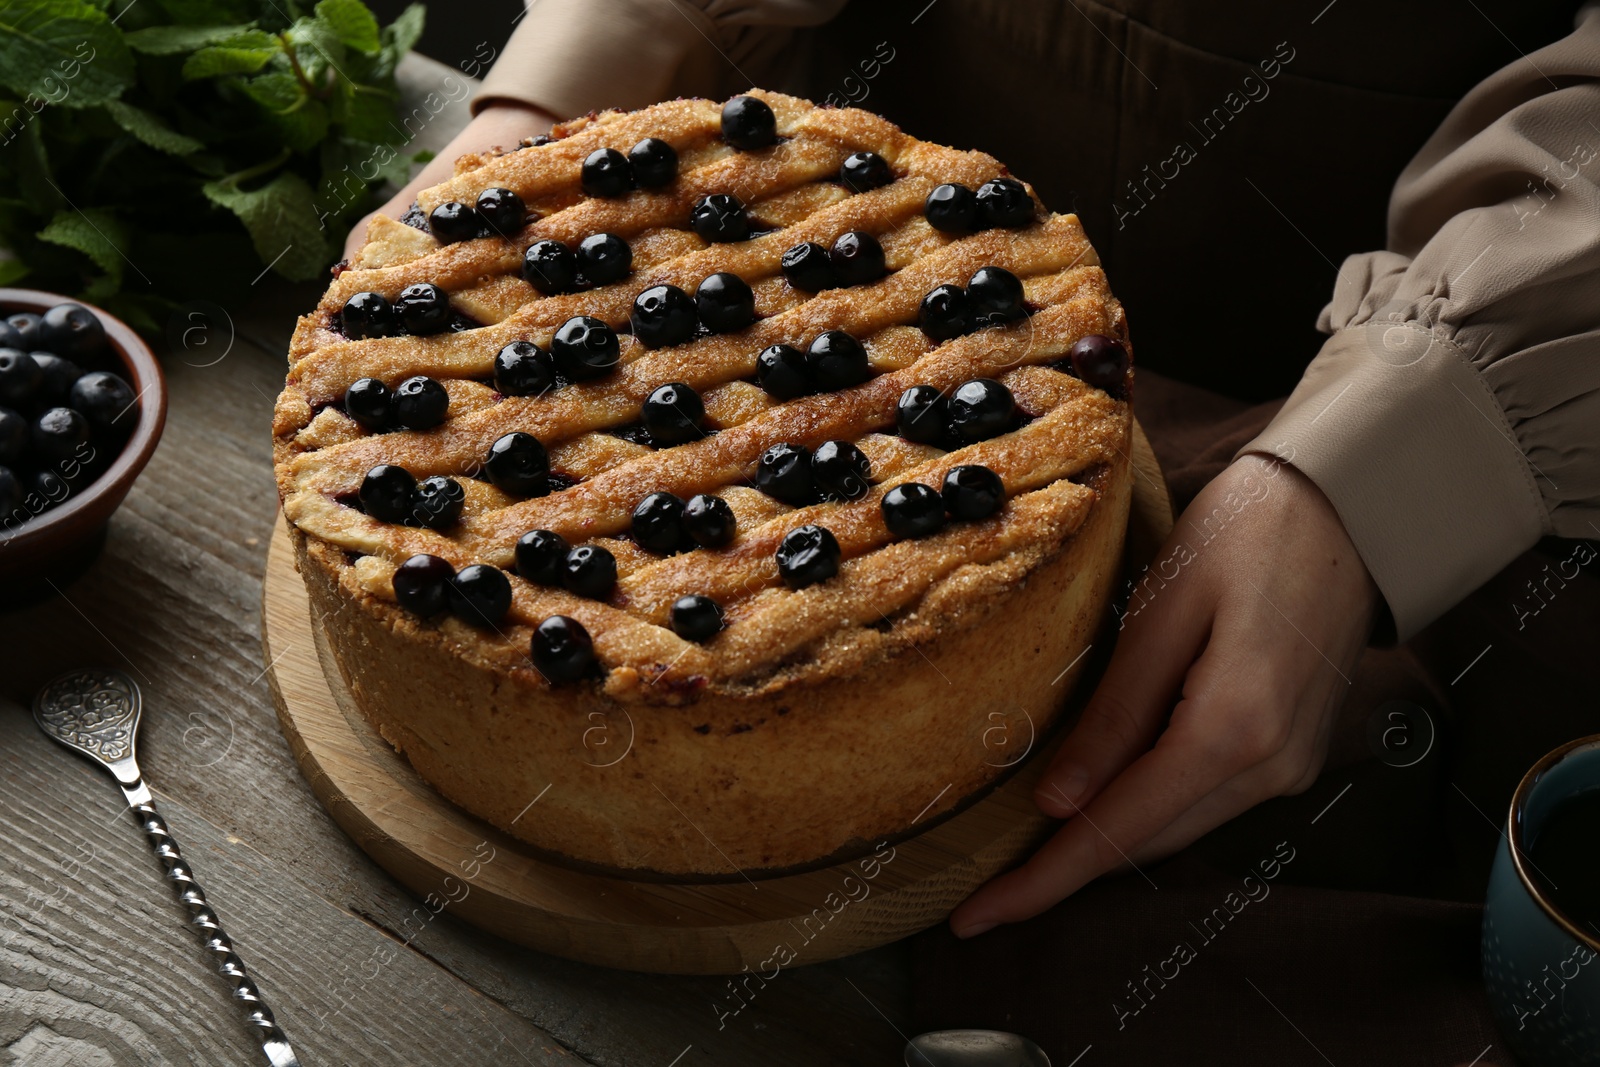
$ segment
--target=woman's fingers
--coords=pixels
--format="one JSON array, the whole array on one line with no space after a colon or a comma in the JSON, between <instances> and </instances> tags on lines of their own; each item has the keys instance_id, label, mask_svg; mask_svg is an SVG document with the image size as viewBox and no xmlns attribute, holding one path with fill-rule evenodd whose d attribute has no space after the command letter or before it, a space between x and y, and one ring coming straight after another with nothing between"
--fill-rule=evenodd
<instances>
[{"instance_id":1,"label":"woman's fingers","mask_svg":"<svg viewBox=\"0 0 1600 1067\"><path fill-rule=\"evenodd\" d=\"M1062 744L1035 790L1035 802L1044 813L1060 818L1070 817L1155 742L1179 693L1186 672L1205 645L1210 627L1210 610L1189 586L1173 585L1159 591L1169 598L1159 612L1134 607L1139 603L1137 591L1109 665L1080 718Z\"/></svg>"},{"instance_id":2,"label":"woman's fingers","mask_svg":"<svg viewBox=\"0 0 1600 1067\"><path fill-rule=\"evenodd\" d=\"M1002 922L1016 922L1036 915L1098 877L1134 863L1132 857L1193 806L1260 758L1260 747L1255 745L1232 746L1222 739L1196 744L1190 739L1170 744L1165 737L1155 748L1137 759L1078 812L1026 864L991 881L958 908L949 921L957 936L970 937ZM1235 729L1230 717L1218 710L1204 714L1216 732L1227 735Z\"/></svg>"}]
</instances>

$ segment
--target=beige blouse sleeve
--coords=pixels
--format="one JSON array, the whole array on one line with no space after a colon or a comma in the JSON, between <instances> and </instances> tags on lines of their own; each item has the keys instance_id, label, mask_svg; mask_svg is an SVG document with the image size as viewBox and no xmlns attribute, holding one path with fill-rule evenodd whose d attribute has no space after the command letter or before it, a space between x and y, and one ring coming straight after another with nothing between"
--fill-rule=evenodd
<instances>
[{"instance_id":1,"label":"beige blouse sleeve","mask_svg":"<svg viewBox=\"0 0 1600 1067\"><path fill-rule=\"evenodd\" d=\"M682 68L690 61L726 63L733 72L772 51L776 38L797 27L818 25L834 17L847 0L529 0L525 14L471 105L475 113L495 102L511 101L534 105L556 116L569 117L604 108L634 109L666 99L681 81Z\"/></svg>"},{"instance_id":2,"label":"beige blouse sleeve","mask_svg":"<svg viewBox=\"0 0 1600 1067\"><path fill-rule=\"evenodd\" d=\"M1547 534L1576 538L1600 538L1600 7L1580 12L1576 33L1502 69L1463 98L1399 178L1390 206L1388 249L1347 258L1318 325L1331 335L1276 419L1241 452L1275 453L1306 473L1329 497L1393 612L1399 638L1414 634Z\"/></svg>"}]
</instances>

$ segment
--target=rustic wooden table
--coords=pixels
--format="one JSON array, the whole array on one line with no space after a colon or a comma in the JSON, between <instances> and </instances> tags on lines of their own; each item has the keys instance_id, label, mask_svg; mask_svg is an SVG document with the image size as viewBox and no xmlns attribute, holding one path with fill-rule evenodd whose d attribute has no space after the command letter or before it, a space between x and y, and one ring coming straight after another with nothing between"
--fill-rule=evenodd
<instances>
[{"instance_id":1,"label":"rustic wooden table","mask_svg":"<svg viewBox=\"0 0 1600 1067\"><path fill-rule=\"evenodd\" d=\"M110 777L45 738L32 723L30 700L38 685L73 665L100 664L124 670L140 684L146 702L139 757L154 794L307 1067L341 1064L807 1065L897 1064L909 1023L909 957L903 943L833 963L787 971L743 1011L719 1023L727 979L647 976L580 965L513 946L457 921L447 908L436 917L367 858L334 824L303 780L279 731L261 656L261 588L269 535L278 517L270 454L269 418L296 313L315 303L320 286L293 287L262 279L250 304L192 320L184 310L162 357L171 395L165 435L152 461L113 520L106 549L86 574L48 602L0 616L0 803L7 841L0 862L0 1065L255 1065L265 1061L192 938ZM425 143L442 144L465 119L465 100L448 101L423 132ZM447 68L410 61L405 82L412 99L438 85Z\"/></svg>"}]
</instances>

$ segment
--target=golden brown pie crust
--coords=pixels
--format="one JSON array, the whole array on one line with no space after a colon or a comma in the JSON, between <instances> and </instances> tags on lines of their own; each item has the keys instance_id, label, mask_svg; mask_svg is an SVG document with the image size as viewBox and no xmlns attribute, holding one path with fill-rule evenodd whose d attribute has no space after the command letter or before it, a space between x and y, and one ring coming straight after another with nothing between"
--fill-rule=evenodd
<instances>
[{"instance_id":1,"label":"golden brown pie crust","mask_svg":"<svg viewBox=\"0 0 1600 1067\"><path fill-rule=\"evenodd\" d=\"M940 181L976 185L1005 172L991 157L918 142L874 115L755 91L775 110L783 141L759 152L734 152L717 139L719 104L691 99L569 122L551 144L458 162L456 177L419 197L423 209L495 186L511 187L541 217L516 236L440 245L423 232L379 216L363 250L296 330L274 423L277 476L302 575L355 701L427 781L460 806L550 854L610 869L728 878L806 865L935 819L995 781L1019 753L1014 736L996 746L994 726L1046 733L1074 680L1060 673L1091 642L1112 592L1129 505L1129 405L1055 368L1073 342L1090 333L1127 339L1122 312L1075 217L1039 212L1033 225L954 238L928 227L921 202ZM501 397L487 384L495 352L513 339L547 344L554 329L576 313L623 324L637 292L666 281L688 290L717 270L738 272L755 289L759 319L748 329L651 352L625 336L617 372L533 398ZM512 577L513 610L497 632L412 616L393 603L393 567L416 552L510 568L515 538L534 527L612 549L620 566L617 590L604 604ZM1018 430L946 453L893 435L895 401L913 383L949 388L978 376L1003 380L1029 418ZM783 441L811 445L851 439L872 459L874 489L860 501L790 508L743 484L764 448ZM877 502L892 484L912 479L937 487L946 469L980 462L1002 475L1009 501L998 515L909 541L888 534ZM773 342L801 344L827 329L845 329L865 343L877 377L853 389L778 403L752 383L755 354ZM444 533L380 523L344 504L369 468L384 461L461 480L468 494L462 523ZM624 539L633 504L655 490L723 495L740 520L731 546L657 558ZM937 345L914 326L922 294L993 264L1023 278L1031 316ZM440 284L482 328L433 336L348 340L331 327L349 295L371 289L391 297L417 280ZM634 271L621 282L571 295L541 297L518 276L522 248L544 236L575 242L597 231L621 234L634 248ZM450 419L431 431L365 434L336 403L352 380L372 375L392 385L416 373L436 377L451 395ZM790 288L777 267L784 249L854 229L878 235L892 271L877 283L809 294ZM680 177L667 189L596 201L577 191L578 165L596 146L625 150L646 135L666 138L680 151ZM576 485L537 499L516 499L467 476L495 438L516 429L534 434ZM603 432L633 421L650 390L676 380L702 393L713 436L656 451ZM574 617L592 634L602 678L551 687L527 657L532 628L554 613ZM772 555L784 533L809 521L828 527L844 549L839 576L798 591L781 585ZM699 196L733 190L773 232L736 244L705 245L685 224ZM687 592L711 595L725 608L727 629L702 645L680 639L666 624L670 603ZM889 186L854 195L829 181L845 155L866 149L884 156L898 176Z\"/></svg>"}]
</instances>

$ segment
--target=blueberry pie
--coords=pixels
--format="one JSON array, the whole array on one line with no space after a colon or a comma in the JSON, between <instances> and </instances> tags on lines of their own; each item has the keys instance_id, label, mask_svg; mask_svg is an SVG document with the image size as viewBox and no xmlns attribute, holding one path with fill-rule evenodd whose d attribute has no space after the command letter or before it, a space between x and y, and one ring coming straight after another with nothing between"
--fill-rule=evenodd
<instances>
[{"instance_id":1,"label":"blueberry pie","mask_svg":"<svg viewBox=\"0 0 1600 1067\"><path fill-rule=\"evenodd\" d=\"M992 157L917 141L873 114L757 91L725 103L689 99L573 120L513 151L469 157L400 220L376 217L363 247L296 330L274 420L278 489L314 610L356 703L427 781L458 805L555 857L614 870L705 878L816 865L949 813L993 784L1050 728L1109 601L1128 515L1131 369L1124 315L1075 216L1052 214Z\"/></svg>"}]
</instances>

